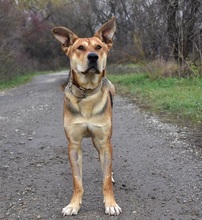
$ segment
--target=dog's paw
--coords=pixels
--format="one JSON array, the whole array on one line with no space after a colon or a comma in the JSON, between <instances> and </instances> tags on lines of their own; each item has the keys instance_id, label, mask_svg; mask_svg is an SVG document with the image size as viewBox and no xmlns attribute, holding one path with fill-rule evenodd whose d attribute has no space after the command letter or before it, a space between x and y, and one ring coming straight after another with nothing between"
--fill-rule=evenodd
<instances>
[{"instance_id":1,"label":"dog's paw","mask_svg":"<svg viewBox=\"0 0 202 220\"><path fill-rule=\"evenodd\" d=\"M114 216L118 215L122 213L122 209L116 204L113 206L106 206L105 209L105 214Z\"/></svg>"},{"instance_id":2,"label":"dog's paw","mask_svg":"<svg viewBox=\"0 0 202 220\"><path fill-rule=\"evenodd\" d=\"M77 215L78 211L79 211L80 207L78 207L74 206L70 204L68 205L62 209L62 215L64 216L73 215Z\"/></svg>"}]
</instances>

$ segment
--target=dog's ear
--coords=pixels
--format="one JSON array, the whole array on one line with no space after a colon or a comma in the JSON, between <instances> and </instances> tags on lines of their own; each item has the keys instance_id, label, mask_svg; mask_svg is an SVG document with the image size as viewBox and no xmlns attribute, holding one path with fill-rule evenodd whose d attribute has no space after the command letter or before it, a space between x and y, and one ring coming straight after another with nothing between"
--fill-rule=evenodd
<instances>
[{"instance_id":1,"label":"dog's ear","mask_svg":"<svg viewBox=\"0 0 202 220\"><path fill-rule=\"evenodd\" d=\"M62 43L62 49L67 48L71 45L76 41L77 38L78 40L78 36L73 33L73 32L68 29L64 27L58 26L60 27L56 27L52 29L52 31L55 37L58 41Z\"/></svg>"},{"instance_id":2,"label":"dog's ear","mask_svg":"<svg viewBox=\"0 0 202 220\"><path fill-rule=\"evenodd\" d=\"M111 17L113 18L101 26L95 34L94 37L97 37L106 44L107 44L108 48L110 49L112 46L113 41L112 40L114 34L116 30L116 26L115 17Z\"/></svg>"}]
</instances>

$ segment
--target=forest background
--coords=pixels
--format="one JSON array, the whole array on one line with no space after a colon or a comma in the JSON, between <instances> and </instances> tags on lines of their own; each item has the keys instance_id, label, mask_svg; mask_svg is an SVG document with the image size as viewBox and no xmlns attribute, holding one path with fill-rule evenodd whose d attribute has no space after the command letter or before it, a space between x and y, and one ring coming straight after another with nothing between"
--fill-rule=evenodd
<instances>
[{"instance_id":1,"label":"forest background","mask_svg":"<svg viewBox=\"0 0 202 220\"><path fill-rule=\"evenodd\" d=\"M186 76L202 74L202 5L200 0L113 0L42 0L0 0L0 81L12 78L14 76L32 71L51 70L55 70L68 67L68 61L62 52L59 45L54 39L51 33L51 29L55 26L65 26L72 30L79 36L92 36L99 26L114 16L116 17L117 26L117 30L114 42L114 46L109 59L110 63L122 64L129 63L143 63L153 62L147 69L164 66L163 74L170 76L171 75Z\"/></svg>"}]
</instances>

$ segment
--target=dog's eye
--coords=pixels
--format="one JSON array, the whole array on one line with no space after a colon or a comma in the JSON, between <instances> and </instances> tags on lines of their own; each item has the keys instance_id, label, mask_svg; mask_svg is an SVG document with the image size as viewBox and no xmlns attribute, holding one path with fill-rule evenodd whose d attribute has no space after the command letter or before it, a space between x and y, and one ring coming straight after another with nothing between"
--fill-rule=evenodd
<instances>
[{"instance_id":1,"label":"dog's eye","mask_svg":"<svg viewBox=\"0 0 202 220\"><path fill-rule=\"evenodd\" d=\"M96 50L100 50L102 47L99 45L97 45L96 48Z\"/></svg>"},{"instance_id":2,"label":"dog's eye","mask_svg":"<svg viewBox=\"0 0 202 220\"><path fill-rule=\"evenodd\" d=\"M84 47L82 45L77 48L80 50L84 50Z\"/></svg>"}]
</instances>

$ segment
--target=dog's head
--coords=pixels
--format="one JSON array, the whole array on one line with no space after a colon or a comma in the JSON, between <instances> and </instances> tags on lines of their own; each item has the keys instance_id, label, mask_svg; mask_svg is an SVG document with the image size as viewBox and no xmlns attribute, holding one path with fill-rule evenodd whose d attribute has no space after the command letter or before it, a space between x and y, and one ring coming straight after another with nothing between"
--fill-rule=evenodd
<instances>
[{"instance_id":1,"label":"dog's head","mask_svg":"<svg viewBox=\"0 0 202 220\"><path fill-rule=\"evenodd\" d=\"M76 78L82 78L82 75L87 75L98 74L102 75L100 77L104 76L108 51L109 51L112 46L112 38L115 32L116 28L115 18L114 17L106 23L100 27L93 37L89 38L80 38L70 30L64 27L55 27L52 31L56 39L60 41L62 45L62 49L63 49L70 60L71 68ZM82 83L77 83L80 84Z\"/></svg>"}]
</instances>

